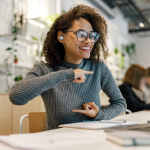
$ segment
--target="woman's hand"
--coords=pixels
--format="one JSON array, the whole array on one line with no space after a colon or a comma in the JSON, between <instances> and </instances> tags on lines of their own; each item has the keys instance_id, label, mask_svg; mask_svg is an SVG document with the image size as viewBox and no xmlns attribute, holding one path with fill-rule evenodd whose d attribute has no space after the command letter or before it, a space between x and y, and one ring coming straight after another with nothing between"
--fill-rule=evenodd
<instances>
[{"instance_id":1,"label":"woman's hand","mask_svg":"<svg viewBox=\"0 0 150 150\"><path fill-rule=\"evenodd\" d=\"M77 83L81 84L79 83L84 83L86 78L85 75L86 74L93 74L93 72L92 71L88 71L79 69L75 69L74 71L75 75L75 79L72 81Z\"/></svg>"},{"instance_id":2,"label":"woman's hand","mask_svg":"<svg viewBox=\"0 0 150 150\"><path fill-rule=\"evenodd\" d=\"M99 111L99 109L97 105L93 102L90 102L83 104L83 109L85 110L79 110L75 109L71 111L74 112L76 112L84 114L87 116L92 117L90 118L95 118Z\"/></svg>"}]
</instances>

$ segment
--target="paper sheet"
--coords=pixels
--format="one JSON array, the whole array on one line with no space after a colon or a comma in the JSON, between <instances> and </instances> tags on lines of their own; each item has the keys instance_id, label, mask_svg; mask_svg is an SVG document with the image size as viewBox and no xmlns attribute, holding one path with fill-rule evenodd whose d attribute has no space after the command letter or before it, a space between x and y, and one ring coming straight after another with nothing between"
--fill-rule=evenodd
<instances>
[{"instance_id":1,"label":"paper sheet","mask_svg":"<svg viewBox=\"0 0 150 150\"><path fill-rule=\"evenodd\" d=\"M90 130L81 130L83 131L57 133L44 132L40 133L21 134L16 134L8 136L0 136L0 141L1 141L15 148L24 149L43 149L61 147L59 148L63 147L77 145L96 143L100 143L102 141L106 140L106 134L103 130L100 132L98 132Z\"/></svg>"}]
</instances>

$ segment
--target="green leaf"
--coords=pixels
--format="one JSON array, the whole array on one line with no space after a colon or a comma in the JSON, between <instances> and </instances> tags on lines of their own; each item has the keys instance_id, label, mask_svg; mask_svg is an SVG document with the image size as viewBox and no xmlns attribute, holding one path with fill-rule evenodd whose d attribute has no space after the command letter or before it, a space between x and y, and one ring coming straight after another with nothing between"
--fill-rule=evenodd
<instances>
[{"instance_id":1,"label":"green leaf","mask_svg":"<svg viewBox=\"0 0 150 150\"><path fill-rule=\"evenodd\" d=\"M8 59L7 57L4 61L4 62L8 61Z\"/></svg>"},{"instance_id":2,"label":"green leaf","mask_svg":"<svg viewBox=\"0 0 150 150\"><path fill-rule=\"evenodd\" d=\"M114 51L116 55L117 53L118 55L118 49L116 47Z\"/></svg>"},{"instance_id":3,"label":"green leaf","mask_svg":"<svg viewBox=\"0 0 150 150\"><path fill-rule=\"evenodd\" d=\"M14 36L13 41L17 40L16 36L15 38Z\"/></svg>"},{"instance_id":4,"label":"green leaf","mask_svg":"<svg viewBox=\"0 0 150 150\"><path fill-rule=\"evenodd\" d=\"M128 45L126 47L126 51L129 55L130 53L130 49Z\"/></svg>"},{"instance_id":5,"label":"green leaf","mask_svg":"<svg viewBox=\"0 0 150 150\"><path fill-rule=\"evenodd\" d=\"M20 75L19 78L20 82L23 78L22 75Z\"/></svg>"},{"instance_id":6,"label":"green leaf","mask_svg":"<svg viewBox=\"0 0 150 150\"><path fill-rule=\"evenodd\" d=\"M12 33L17 34L17 27L15 26L14 25Z\"/></svg>"},{"instance_id":7,"label":"green leaf","mask_svg":"<svg viewBox=\"0 0 150 150\"><path fill-rule=\"evenodd\" d=\"M38 41L38 40L35 36L31 36L32 39Z\"/></svg>"},{"instance_id":8,"label":"green leaf","mask_svg":"<svg viewBox=\"0 0 150 150\"><path fill-rule=\"evenodd\" d=\"M18 75L20 76L16 76L14 79L14 81L18 82L22 80L23 79L22 75Z\"/></svg>"},{"instance_id":9,"label":"green leaf","mask_svg":"<svg viewBox=\"0 0 150 150\"><path fill-rule=\"evenodd\" d=\"M14 58L15 60L18 59L17 55L14 55Z\"/></svg>"},{"instance_id":10,"label":"green leaf","mask_svg":"<svg viewBox=\"0 0 150 150\"><path fill-rule=\"evenodd\" d=\"M58 14L52 14L44 19L48 22L54 23L56 19L61 15ZM50 23L49 25L51 25Z\"/></svg>"},{"instance_id":11,"label":"green leaf","mask_svg":"<svg viewBox=\"0 0 150 150\"><path fill-rule=\"evenodd\" d=\"M9 47L5 50L7 51L12 50L12 49L13 48Z\"/></svg>"},{"instance_id":12,"label":"green leaf","mask_svg":"<svg viewBox=\"0 0 150 150\"><path fill-rule=\"evenodd\" d=\"M15 76L14 81L18 82L19 80L17 76L16 78Z\"/></svg>"}]
</instances>

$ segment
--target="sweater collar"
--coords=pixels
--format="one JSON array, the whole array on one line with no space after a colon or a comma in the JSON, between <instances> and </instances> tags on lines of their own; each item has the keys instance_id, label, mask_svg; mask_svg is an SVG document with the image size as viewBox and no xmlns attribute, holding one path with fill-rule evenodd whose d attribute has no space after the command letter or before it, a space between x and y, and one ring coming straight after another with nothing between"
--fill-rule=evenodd
<instances>
[{"instance_id":1,"label":"sweater collar","mask_svg":"<svg viewBox=\"0 0 150 150\"><path fill-rule=\"evenodd\" d=\"M70 68L75 69L79 69L83 67L85 61L84 58L80 64L76 64L70 63L66 61L62 60L60 66L70 69Z\"/></svg>"}]
</instances>

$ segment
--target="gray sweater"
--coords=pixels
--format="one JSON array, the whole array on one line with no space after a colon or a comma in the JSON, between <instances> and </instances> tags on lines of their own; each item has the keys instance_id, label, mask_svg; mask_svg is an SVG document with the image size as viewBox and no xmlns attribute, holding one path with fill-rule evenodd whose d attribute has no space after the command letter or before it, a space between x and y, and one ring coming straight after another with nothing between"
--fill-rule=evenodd
<instances>
[{"instance_id":1,"label":"gray sweater","mask_svg":"<svg viewBox=\"0 0 150 150\"><path fill-rule=\"evenodd\" d=\"M9 96L11 102L16 105L24 105L37 96L41 95L42 99L43 99L46 110L47 120L47 125L46 130L57 128L59 124L65 124L69 123L80 122L84 120L106 120L111 119L115 117L124 112L126 108L126 104L125 100L120 92L110 71L107 67L104 62L100 61L99 63L92 63L91 60L83 59L82 63L78 65L70 63L63 61L60 66L50 67L49 63L45 63L35 64L33 68L29 71L24 79L18 83L13 86L10 91ZM83 109L83 104L89 102L94 102L99 108L99 112L95 118L90 118L83 114L72 112L73 109ZM80 69L84 70L91 71L95 72L92 74L85 74L86 78L85 82L80 84L73 82L75 75L73 69ZM106 93L109 98L110 106L105 109L101 109L100 104L100 100L99 93L101 89Z\"/></svg>"}]
</instances>

